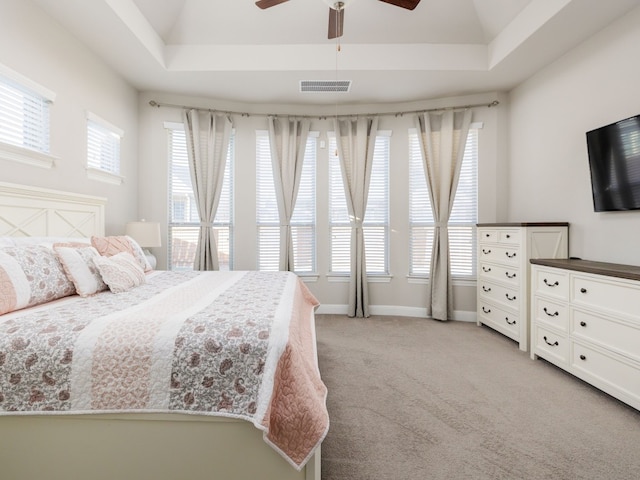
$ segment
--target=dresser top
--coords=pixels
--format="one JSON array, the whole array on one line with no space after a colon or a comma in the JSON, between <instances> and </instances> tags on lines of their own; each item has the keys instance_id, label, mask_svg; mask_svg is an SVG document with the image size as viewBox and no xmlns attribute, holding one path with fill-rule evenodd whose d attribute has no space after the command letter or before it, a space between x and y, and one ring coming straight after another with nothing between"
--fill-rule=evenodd
<instances>
[{"instance_id":1,"label":"dresser top","mask_svg":"<svg viewBox=\"0 0 640 480\"><path fill-rule=\"evenodd\" d=\"M530 263L534 264L588 273L628 279L640 281L640 266L629 265L573 259L530 259Z\"/></svg>"},{"instance_id":2,"label":"dresser top","mask_svg":"<svg viewBox=\"0 0 640 480\"><path fill-rule=\"evenodd\" d=\"M504 223L478 223L476 227L544 227L548 226L550 227L569 226L569 222L508 222Z\"/></svg>"}]
</instances>

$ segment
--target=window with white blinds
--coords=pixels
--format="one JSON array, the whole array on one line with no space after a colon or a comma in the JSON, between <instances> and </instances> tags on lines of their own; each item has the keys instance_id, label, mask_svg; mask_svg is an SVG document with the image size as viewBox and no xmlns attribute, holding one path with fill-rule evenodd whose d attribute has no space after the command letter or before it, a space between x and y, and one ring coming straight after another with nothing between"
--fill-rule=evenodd
<instances>
[{"instance_id":1,"label":"window with white blinds","mask_svg":"<svg viewBox=\"0 0 640 480\"><path fill-rule=\"evenodd\" d=\"M52 100L52 95L40 93L21 82L0 74L0 142L46 154L50 151L50 104Z\"/></svg>"},{"instance_id":2,"label":"window with white blinds","mask_svg":"<svg viewBox=\"0 0 640 480\"><path fill-rule=\"evenodd\" d=\"M390 132L378 132L375 144L370 184L366 210L363 225L363 230L365 241L366 270L368 275L389 275L388 259L389 227L389 166ZM350 252L351 230L339 159L337 152L335 134L329 133L329 202L330 230L330 248L331 254L330 273L337 274L350 274Z\"/></svg>"},{"instance_id":3,"label":"window with white blinds","mask_svg":"<svg viewBox=\"0 0 640 480\"><path fill-rule=\"evenodd\" d=\"M448 225L449 229L450 259L452 276L460 278L475 278L476 250L475 226L477 222L477 204L478 130L473 128L469 130L457 191ZM410 260L410 275L427 277L430 273L430 264L434 231L434 221L417 133L413 128L409 133L410 178L409 184Z\"/></svg>"},{"instance_id":4,"label":"window with white blinds","mask_svg":"<svg viewBox=\"0 0 640 480\"><path fill-rule=\"evenodd\" d=\"M87 117L87 167L111 174L120 175L120 142L124 132L116 127L103 120L95 114L88 112Z\"/></svg>"},{"instance_id":5,"label":"window with white blinds","mask_svg":"<svg viewBox=\"0 0 640 480\"><path fill-rule=\"evenodd\" d=\"M194 261L199 232L199 217L190 175L185 131L181 124L170 124L168 126L169 153L169 229L168 264L170 270L192 270ZM220 200L212 228L218 250L219 270L233 270L233 186L234 134L230 138Z\"/></svg>"},{"instance_id":6,"label":"window with white blinds","mask_svg":"<svg viewBox=\"0 0 640 480\"><path fill-rule=\"evenodd\" d=\"M274 182L269 137L267 131L257 131L256 136L256 207L258 243L258 269L264 271L277 271L279 267L280 224ZM294 254L294 272L301 274L316 272L316 177L317 133L310 132L307 142L296 203L290 224L291 228Z\"/></svg>"}]
</instances>

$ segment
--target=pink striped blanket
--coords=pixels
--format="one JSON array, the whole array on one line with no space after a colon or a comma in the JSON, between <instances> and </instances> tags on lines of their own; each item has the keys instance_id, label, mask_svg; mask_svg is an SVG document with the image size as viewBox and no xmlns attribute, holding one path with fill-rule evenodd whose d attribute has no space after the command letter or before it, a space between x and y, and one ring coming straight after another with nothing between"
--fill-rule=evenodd
<instances>
[{"instance_id":1,"label":"pink striped blanket","mask_svg":"<svg viewBox=\"0 0 640 480\"><path fill-rule=\"evenodd\" d=\"M146 284L121 294L103 292L88 298L75 296L0 316L0 415L148 412L174 412L233 417L249 421L263 431L264 439L298 469L302 468L323 440L329 423L326 407L326 389L318 371L313 314L317 301L298 277L288 272L153 272Z\"/></svg>"}]
</instances>

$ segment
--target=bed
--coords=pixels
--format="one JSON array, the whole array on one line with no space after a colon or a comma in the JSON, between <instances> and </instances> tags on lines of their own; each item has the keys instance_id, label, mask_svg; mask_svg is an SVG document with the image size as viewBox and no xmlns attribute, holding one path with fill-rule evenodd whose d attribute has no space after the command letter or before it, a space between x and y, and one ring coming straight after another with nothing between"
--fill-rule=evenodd
<instances>
[{"instance_id":1,"label":"bed","mask_svg":"<svg viewBox=\"0 0 640 480\"><path fill-rule=\"evenodd\" d=\"M76 293L0 314L0 477L15 479L181 479L202 478L237 479L320 480L320 445L330 425L326 408L326 390L318 371L315 347L314 310L318 303L299 278L289 272L149 272L132 288L112 293L116 281L94 294L86 294L75 280ZM104 238L105 199L0 182L0 254L28 251L40 262L52 252L90 250L87 238Z\"/></svg>"}]
</instances>

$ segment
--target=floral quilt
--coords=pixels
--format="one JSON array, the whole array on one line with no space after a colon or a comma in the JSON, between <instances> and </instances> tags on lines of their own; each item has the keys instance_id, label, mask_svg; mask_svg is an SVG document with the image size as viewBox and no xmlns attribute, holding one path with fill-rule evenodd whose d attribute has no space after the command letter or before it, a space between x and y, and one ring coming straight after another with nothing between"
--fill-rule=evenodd
<instances>
[{"instance_id":1,"label":"floral quilt","mask_svg":"<svg viewBox=\"0 0 640 480\"><path fill-rule=\"evenodd\" d=\"M55 413L174 412L235 417L249 421L264 432L264 438L296 468L301 469L326 435L329 420L326 408L326 391L317 367L313 314L317 301L297 276L287 272L153 272L146 283L125 293L102 292L86 298L74 296L0 316L0 415Z\"/></svg>"}]
</instances>

